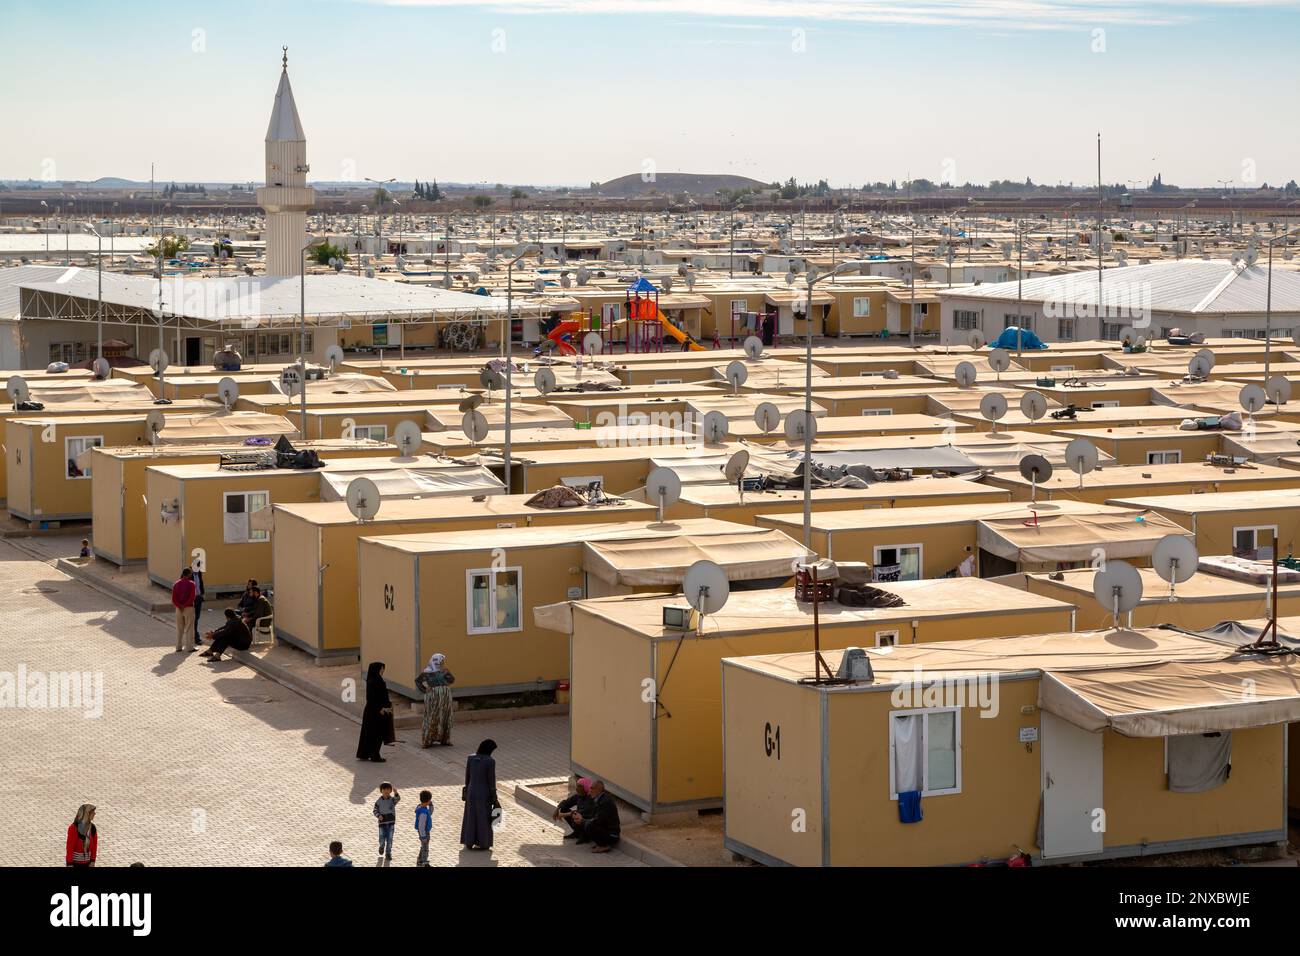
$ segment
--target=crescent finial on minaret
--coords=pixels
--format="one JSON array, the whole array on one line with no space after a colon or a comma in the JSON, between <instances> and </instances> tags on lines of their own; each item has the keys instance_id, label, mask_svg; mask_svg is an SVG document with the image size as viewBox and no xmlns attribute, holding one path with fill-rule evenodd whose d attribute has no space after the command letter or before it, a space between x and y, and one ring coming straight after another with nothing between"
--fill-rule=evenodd
<instances>
[{"instance_id":1,"label":"crescent finial on minaret","mask_svg":"<svg viewBox=\"0 0 1300 956\"><path fill-rule=\"evenodd\" d=\"M287 70L287 46L282 46L282 69Z\"/></svg>"}]
</instances>

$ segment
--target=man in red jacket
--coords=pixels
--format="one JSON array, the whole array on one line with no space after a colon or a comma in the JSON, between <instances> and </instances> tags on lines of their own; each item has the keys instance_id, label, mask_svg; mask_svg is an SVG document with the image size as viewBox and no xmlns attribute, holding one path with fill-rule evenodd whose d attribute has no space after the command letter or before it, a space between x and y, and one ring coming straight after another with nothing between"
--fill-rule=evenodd
<instances>
[{"instance_id":1,"label":"man in red jacket","mask_svg":"<svg viewBox=\"0 0 1300 956\"><path fill-rule=\"evenodd\" d=\"M196 648L194 643L195 621L195 600L197 588L193 578L193 571L187 567L182 571L180 579L175 582L172 589L172 603L175 609L176 628L177 632L176 647L177 652L187 651L194 652Z\"/></svg>"}]
</instances>

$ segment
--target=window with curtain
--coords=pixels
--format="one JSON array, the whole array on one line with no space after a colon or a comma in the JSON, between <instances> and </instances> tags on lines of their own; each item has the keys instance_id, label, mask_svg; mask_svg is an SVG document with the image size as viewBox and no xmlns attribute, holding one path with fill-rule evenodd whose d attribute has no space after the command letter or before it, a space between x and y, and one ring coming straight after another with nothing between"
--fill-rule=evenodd
<instances>
[{"instance_id":1,"label":"window with curtain","mask_svg":"<svg viewBox=\"0 0 1300 956\"><path fill-rule=\"evenodd\" d=\"M88 461L83 464L78 461L83 454L91 448L103 446L103 440L101 436L85 436L81 437L70 437L65 440L66 474L67 479L88 479L92 477L92 469Z\"/></svg>"},{"instance_id":2,"label":"window with curtain","mask_svg":"<svg viewBox=\"0 0 1300 956\"><path fill-rule=\"evenodd\" d=\"M961 792L959 713L955 708L895 712L890 715L891 799L896 799L900 792L920 791L925 796Z\"/></svg>"},{"instance_id":3,"label":"window with curtain","mask_svg":"<svg viewBox=\"0 0 1300 956\"><path fill-rule=\"evenodd\" d=\"M877 571L877 580L920 580L922 576L922 545L881 546L874 548L874 564Z\"/></svg>"},{"instance_id":4,"label":"window with curtain","mask_svg":"<svg viewBox=\"0 0 1300 956\"><path fill-rule=\"evenodd\" d=\"M269 492L234 492L223 495L223 542L229 544L268 542L270 535L269 531L252 527L250 518L253 513L263 510L269 506Z\"/></svg>"},{"instance_id":5,"label":"window with curtain","mask_svg":"<svg viewBox=\"0 0 1300 956\"><path fill-rule=\"evenodd\" d=\"M467 576L467 629L469 633L488 633L522 630L521 570L517 568L471 570Z\"/></svg>"}]
</instances>

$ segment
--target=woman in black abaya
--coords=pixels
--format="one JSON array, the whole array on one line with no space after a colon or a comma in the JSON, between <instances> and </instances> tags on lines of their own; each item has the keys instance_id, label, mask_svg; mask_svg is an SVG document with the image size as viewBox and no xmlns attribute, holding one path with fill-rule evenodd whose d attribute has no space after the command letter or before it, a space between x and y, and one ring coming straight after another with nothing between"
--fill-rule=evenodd
<instances>
[{"instance_id":1,"label":"woman in black abaya","mask_svg":"<svg viewBox=\"0 0 1300 956\"><path fill-rule=\"evenodd\" d=\"M460 842L468 849L490 849L493 844L493 833L492 822L493 810L500 807L496 791L495 761L492 755L497 746L493 740L488 739L481 742L476 753L467 759L465 786L463 792L464 808Z\"/></svg>"},{"instance_id":2,"label":"woman in black abaya","mask_svg":"<svg viewBox=\"0 0 1300 956\"><path fill-rule=\"evenodd\" d=\"M386 683L382 676L386 666L381 662L371 662L366 677L366 697L357 752L357 759L378 762L386 762L380 753L381 744L395 740L392 705Z\"/></svg>"}]
</instances>

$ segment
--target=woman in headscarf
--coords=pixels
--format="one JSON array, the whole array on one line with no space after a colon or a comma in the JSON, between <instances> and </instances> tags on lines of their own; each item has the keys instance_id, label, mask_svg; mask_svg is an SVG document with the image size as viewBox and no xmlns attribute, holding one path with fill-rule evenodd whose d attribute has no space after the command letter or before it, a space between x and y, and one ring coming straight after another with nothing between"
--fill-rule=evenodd
<instances>
[{"instance_id":1,"label":"woman in headscarf","mask_svg":"<svg viewBox=\"0 0 1300 956\"><path fill-rule=\"evenodd\" d=\"M73 867L93 867L97 856L97 829L93 822L96 808L90 804L84 804L79 808L73 822L68 828L66 846L66 865Z\"/></svg>"},{"instance_id":2,"label":"woman in headscarf","mask_svg":"<svg viewBox=\"0 0 1300 956\"><path fill-rule=\"evenodd\" d=\"M385 664L375 661L369 665L366 680L366 697L357 752L357 759L378 762L386 762L380 753L381 744L394 740L393 725L393 710L386 683L383 678Z\"/></svg>"},{"instance_id":3,"label":"woman in headscarf","mask_svg":"<svg viewBox=\"0 0 1300 956\"><path fill-rule=\"evenodd\" d=\"M490 849L493 844L492 816L494 810L499 810L500 806L496 791L495 761L492 755L497 746L494 740L486 739L480 743L476 753L467 759L465 785L462 795L464 807L460 841L467 849Z\"/></svg>"},{"instance_id":4,"label":"woman in headscarf","mask_svg":"<svg viewBox=\"0 0 1300 956\"><path fill-rule=\"evenodd\" d=\"M426 668L416 677L416 686L424 695L424 713L421 735L421 747L428 748L435 745L451 745L450 735L452 719L453 704L450 686L455 680L454 675L446 667L444 653L435 653L431 657Z\"/></svg>"}]
</instances>

